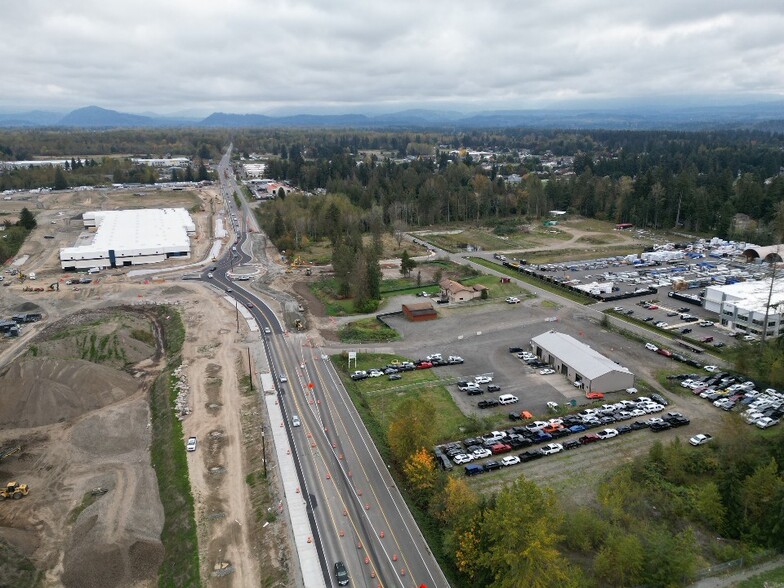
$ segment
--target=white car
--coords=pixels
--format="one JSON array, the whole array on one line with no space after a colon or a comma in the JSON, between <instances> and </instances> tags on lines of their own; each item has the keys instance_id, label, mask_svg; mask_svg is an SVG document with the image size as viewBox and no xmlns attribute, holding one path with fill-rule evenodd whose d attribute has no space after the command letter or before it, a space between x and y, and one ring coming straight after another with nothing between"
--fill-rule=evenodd
<instances>
[{"instance_id":1,"label":"white car","mask_svg":"<svg viewBox=\"0 0 784 588\"><path fill-rule=\"evenodd\" d=\"M193 452L196 450L197 444L197 438L195 437L189 437L189 438L186 445L186 450L189 452Z\"/></svg>"},{"instance_id":2,"label":"white car","mask_svg":"<svg viewBox=\"0 0 784 588\"><path fill-rule=\"evenodd\" d=\"M548 422L542 421L535 421L526 425L526 429L533 432L539 431L548 425Z\"/></svg>"},{"instance_id":3,"label":"white car","mask_svg":"<svg viewBox=\"0 0 784 588\"><path fill-rule=\"evenodd\" d=\"M659 348L651 343L645 343L645 348L649 350L654 352L658 351Z\"/></svg>"},{"instance_id":4,"label":"white car","mask_svg":"<svg viewBox=\"0 0 784 588\"><path fill-rule=\"evenodd\" d=\"M511 455L513 456L506 456L502 458L500 462L502 466L510 466L515 465L520 463L520 458L517 456Z\"/></svg>"},{"instance_id":5,"label":"white car","mask_svg":"<svg viewBox=\"0 0 784 588\"><path fill-rule=\"evenodd\" d=\"M755 422L755 426L762 429L768 428L778 424L779 420L768 417L763 417Z\"/></svg>"},{"instance_id":6,"label":"white car","mask_svg":"<svg viewBox=\"0 0 784 588\"><path fill-rule=\"evenodd\" d=\"M489 449L483 448L479 448L475 450L471 454L474 459L480 459L492 456L492 453Z\"/></svg>"},{"instance_id":7,"label":"white car","mask_svg":"<svg viewBox=\"0 0 784 588\"><path fill-rule=\"evenodd\" d=\"M745 335L743 338L743 340L748 342L752 342L757 340L757 337L754 335L748 334L750 335Z\"/></svg>"},{"instance_id":8,"label":"white car","mask_svg":"<svg viewBox=\"0 0 784 588\"><path fill-rule=\"evenodd\" d=\"M519 401L518 397L510 394L504 394L499 396L498 400L499 404L504 405L516 403Z\"/></svg>"},{"instance_id":9,"label":"white car","mask_svg":"<svg viewBox=\"0 0 784 588\"><path fill-rule=\"evenodd\" d=\"M464 464L469 463L473 460L473 457L467 454L459 454L454 456L453 460L456 465L460 465Z\"/></svg>"},{"instance_id":10,"label":"white car","mask_svg":"<svg viewBox=\"0 0 784 588\"><path fill-rule=\"evenodd\" d=\"M709 434L697 434L689 439L689 443L694 446L704 445L712 440L712 436Z\"/></svg>"},{"instance_id":11,"label":"white car","mask_svg":"<svg viewBox=\"0 0 784 588\"><path fill-rule=\"evenodd\" d=\"M292 426L295 427L299 427L301 424L300 420L298 416L299 415L293 415L292 418Z\"/></svg>"},{"instance_id":12,"label":"white car","mask_svg":"<svg viewBox=\"0 0 784 588\"><path fill-rule=\"evenodd\" d=\"M634 387L630 387L625 390L626 392L627 393L631 395L636 394L638 391L638 389Z\"/></svg>"},{"instance_id":13,"label":"white car","mask_svg":"<svg viewBox=\"0 0 784 588\"><path fill-rule=\"evenodd\" d=\"M613 311L618 312L623 312L626 310L622 307L617 306L613 308Z\"/></svg>"},{"instance_id":14,"label":"white car","mask_svg":"<svg viewBox=\"0 0 784 588\"><path fill-rule=\"evenodd\" d=\"M377 369L372 369L367 372L368 377L372 378L379 377L383 376L384 375L382 371Z\"/></svg>"},{"instance_id":15,"label":"white car","mask_svg":"<svg viewBox=\"0 0 784 588\"><path fill-rule=\"evenodd\" d=\"M490 376L476 376L474 380L475 384L487 384L492 382L494 377Z\"/></svg>"},{"instance_id":16,"label":"white car","mask_svg":"<svg viewBox=\"0 0 784 588\"><path fill-rule=\"evenodd\" d=\"M507 296L506 301L508 304L515 304L520 303L520 299L516 297L508 297Z\"/></svg>"},{"instance_id":17,"label":"white car","mask_svg":"<svg viewBox=\"0 0 784 588\"><path fill-rule=\"evenodd\" d=\"M211 279L213 278L213 274L212 273L208 273L207 276L210 280Z\"/></svg>"},{"instance_id":18,"label":"white car","mask_svg":"<svg viewBox=\"0 0 784 588\"><path fill-rule=\"evenodd\" d=\"M709 372L714 372L718 370L718 366L714 365L707 365L702 368Z\"/></svg>"},{"instance_id":19,"label":"white car","mask_svg":"<svg viewBox=\"0 0 784 588\"><path fill-rule=\"evenodd\" d=\"M596 433L599 438L604 440L612 438L618 436L618 431L612 428L608 428L603 430Z\"/></svg>"},{"instance_id":20,"label":"white car","mask_svg":"<svg viewBox=\"0 0 784 588\"><path fill-rule=\"evenodd\" d=\"M546 319L545 317L545 322L557 322L558 320L558 318L556 317L547 317Z\"/></svg>"},{"instance_id":21,"label":"white car","mask_svg":"<svg viewBox=\"0 0 784 588\"><path fill-rule=\"evenodd\" d=\"M655 326L659 328L665 328L668 326L669 326L667 322L663 321L658 321L660 322L655 323Z\"/></svg>"},{"instance_id":22,"label":"white car","mask_svg":"<svg viewBox=\"0 0 784 588\"><path fill-rule=\"evenodd\" d=\"M549 368L546 368L539 371L540 376L541 375L549 375L554 374L557 372L553 369Z\"/></svg>"},{"instance_id":23,"label":"white car","mask_svg":"<svg viewBox=\"0 0 784 588\"><path fill-rule=\"evenodd\" d=\"M557 453L563 451L563 446L559 443L551 443L541 448L542 453L545 455L549 455Z\"/></svg>"},{"instance_id":24,"label":"white car","mask_svg":"<svg viewBox=\"0 0 784 588\"><path fill-rule=\"evenodd\" d=\"M457 385L459 390L468 392L469 391L475 391L480 389L479 385L473 382L468 382Z\"/></svg>"},{"instance_id":25,"label":"white car","mask_svg":"<svg viewBox=\"0 0 784 588\"><path fill-rule=\"evenodd\" d=\"M548 401L546 404L547 408L553 411L558 411L559 407L558 403L552 401Z\"/></svg>"}]
</instances>

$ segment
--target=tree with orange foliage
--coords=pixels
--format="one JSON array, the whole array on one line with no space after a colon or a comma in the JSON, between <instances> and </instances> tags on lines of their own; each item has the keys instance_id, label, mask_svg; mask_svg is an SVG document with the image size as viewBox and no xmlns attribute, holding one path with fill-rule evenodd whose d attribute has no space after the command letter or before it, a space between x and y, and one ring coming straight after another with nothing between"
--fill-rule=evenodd
<instances>
[{"instance_id":1,"label":"tree with orange foliage","mask_svg":"<svg viewBox=\"0 0 784 588\"><path fill-rule=\"evenodd\" d=\"M441 487L440 473L438 469L432 452L424 448L420 448L409 456L403 467L403 471L409 483L409 489L416 502L421 505L425 505L429 503L437 488Z\"/></svg>"}]
</instances>

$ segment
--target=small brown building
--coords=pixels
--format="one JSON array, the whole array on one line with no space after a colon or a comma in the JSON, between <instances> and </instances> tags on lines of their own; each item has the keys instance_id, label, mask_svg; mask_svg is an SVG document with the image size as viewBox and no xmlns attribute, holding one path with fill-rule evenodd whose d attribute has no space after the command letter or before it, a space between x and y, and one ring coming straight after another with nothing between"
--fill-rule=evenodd
<instances>
[{"instance_id":1,"label":"small brown building","mask_svg":"<svg viewBox=\"0 0 784 588\"><path fill-rule=\"evenodd\" d=\"M407 319L414 322L437 319L438 315L433 307L431 302L422 302L418 303L402 304L402 310Z\"/></svg>"}]
</instances>

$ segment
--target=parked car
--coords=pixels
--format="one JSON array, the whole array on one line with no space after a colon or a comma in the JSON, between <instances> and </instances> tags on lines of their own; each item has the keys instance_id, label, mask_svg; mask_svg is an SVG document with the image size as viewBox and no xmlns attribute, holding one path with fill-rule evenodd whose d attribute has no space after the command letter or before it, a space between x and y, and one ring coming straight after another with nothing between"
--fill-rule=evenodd
<instances>
[{"instance_id":1,"label":"parked car","mask_svg":"<svg viewBox=\"0 0 784 588\"><path fill-rule=\"evenodd\" d=\"M604 394L600 392L587 392L585 396L589 399L602 399L604 398Z\"/></svg>"},{"instance_id":2,"label":"parked car","mask_svg":"<svg viewBox=\"0 0 784 588\"><path fill-rule=\"evenodd\" d=\"M596 434L600 439L604 440L609 439L615 437L619 434L617 430L612 428L608 428L598 432Z\"/></svg>"},{"instance_id":3,"label":"parked car","mask_svg":"<svg viewBox=\"0 0 784 588\"><path fill-rule=\"evenodd\" d=\"M393 373L388 376L388 380L398 380L402 379L402 375L398 373Z\"/></svg>"},{"instance_id":4,"label":"parked car","mask_svg":"<svg viewBox=\"0 0 784 588\"><path fill-rule=\"evenodd\" d=\"M487 386L487 391L490 392L498 392L502 389L499 385L495 384L491 384Z\"/></svg>"},{"instance_id":5,"label":"parked car","mask_svg":"<svg viewBox=\"0 0 784 588\"><path fill-rule=\"evenodd\" d=\"M507 297L506 300L507 303L512 304L516 304L520 302L520 299L516 297Z\"/></svg>"},{"instance_id":6,"label":"parked car","mask_svg":"<svg viewBox=\"0 0 784 588\"><path fill-rule=\"evenodd\" d=\"M509 452L513 448L509 444L503 443L495 443L490 449L493 455L497 455L503 453Z\"/></svg>"},{"instance_id":7,"label":"parked car","mask_svg":"<svg viewBox=\"0 0 784 588\"><path fill-rule=\"evenodd\" d=\"M704 445L712 440L712 436L706 433L702 433L694 436L689 439L689 443L694 446Z\"/></svg>"},{"instance_id":8,"label":"parked car","mask_svg":"<svg viewBox=\"0 0 784 588\"><path fill-rule=\"evenodd\" d=\"M465 466L464 470L466 476L470 476L477 475L485 472L484 466L477 464L472 464Z\"/></svg>"},{"instance_id":9,"label":"parked car","mask_svg":"<svg viewBox=\"0 0 784 588\"><path fill-rule=\"evenodd\" d=\"M582 445L587 444L602 440L597 434L593 433L589 433L578 438L578 442Z\"/></svg>"},{"instance_id":10,"label":"parked car","mask_svg":"<svg viewBox=\"0 0 784 588\"><path fill-rule=\"evenodd\" d=\"M482 409L491 408L499 405L498 401L494 400L490 399L492 400L482 400L477 403L477 408Z\"/></svg>"},{"instance_id":11,"label":"parked car","mask_svg":"<svg viewBox=\"0 0 784 588\"><path fill-rule=\"evenodd\" d=\"M498 400L499 404L504 405L515 403L519 401L518 397L510 394L504 394L499 396Z\"/></svg>"},{"instance_id":12,"label":"parked car","mask_svg":"<svg viewBox=\"0 0 784 588\"><path fill-rule=\"evenodd\" d=\"M473 381L477 384L488 384L492 382L494 377L485 375L480 375L482 376L476 376Z\"/></svg>"},{"instance_id":13,"label":"parked car","mask_svg":"<svg viewBox=\"0 0 784 588\"><path fill-rule=\"evenodd\" d=\"M661 422L653 422L650 426L651 431L656 432L661 432L672 428L672 426L669 422L663 421Z\"/></svg>"},{"instance_id":14,"label":"parked car","mask_svg":"<svg viewBox=\"0 0 784 588\"><path fill-rule=\"evenodd\" d=\"M577 448L579 448L581 444L580 444L578 440L570 440L563 443L563 446L564 450L569 450Z\"/></svg>"},{"instance_id":15,"label":"parked car","mask_svg":"<svg viewBox=\"0 0 784 588\"><path fill-rule=\"evenodd\" d=\"M471 455L463 453L455 455L452 459L456 465L460 465L469 463L474 459Z\"/></svg>"},{"instance_id":16,"label":"parked car","mask_svg":"<svg viewBox=\"0 0 784 588\"><path fill-rule=\"evenodd\" d=\"M521 453L519 456L521 462L525 462L535 460L541 458L545 456L541 449L534 449Z\"/></svg>"},{"instance_id":17,"label":"parked car","mask_svg":"<svg viewBox=\"0 0 784 588\"><path fill-rule=\"evenodd\" d=\"M520 458L517 456L512 455L510 456L505 456L501 461L501 465L505 467L515 465L520 463Z\"/></svg>"},{"instance_id":18,"label":"parked car","mask_svg":"<svg viewBox=\"0 0 784 588\"><path fill-rule=\"evenodd\" d=\"M557 453L563 451L563 446L559 443L551 443L541 448L542 453L545 455L549 455Z\"/></svg>"},{"instance_id":19,"label":"parked car","mask_svg":"<svg viewBox=\"0 0 784 588\"><path fill-rule=\"evenodd\" d=\"M197 446L197 438L192 436L188 438L186 446L186 450L189 452L193 452L196 450Z\"/></svg>"},{"instance_id":20,"label":"parked car","mask_svg":"<svg viewBox=\"0 0 784 588\"><path fill-rule=\"evenodd\" d=\"M491 471L496 470L501 468L501 464L497 461L489 461L484 464L483 465L485 471Z\"/></svg>"},{"instance_id":21,"label":"parked car","mask_svg":"<svg viewBox=\"0 0 784 588\"><path fill-rule=\"evenodd\" d=\"M549 375L554 374L557 372L553 369L549 368L546 368L539 371L540 376L541 375Z\"/></svg>"}]
</instances>

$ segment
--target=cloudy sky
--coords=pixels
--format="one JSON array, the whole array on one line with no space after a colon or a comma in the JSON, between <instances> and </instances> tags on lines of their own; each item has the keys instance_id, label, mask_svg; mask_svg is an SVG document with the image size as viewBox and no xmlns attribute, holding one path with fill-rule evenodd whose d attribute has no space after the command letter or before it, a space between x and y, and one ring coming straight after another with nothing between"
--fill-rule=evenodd
<instances>
[{"instance_id":1,"label":"cloudy sky","mask_svg":"<svg viewBox=\"0 0 784 588\"><path fill-rule=\"evenodd\" d=\"M2 84L0 111L38 108L64 110L89 105L134 112L207 114L214 111L253 113L381 110L392 111L413 107L477 110L595 104L614 99L632 100L695 97L702 101L784 97L784 0L529 0L481 2L426 0L218 0L34 0L28 1L0 0L0 44Z\"/></svg>"}]
</instances>

